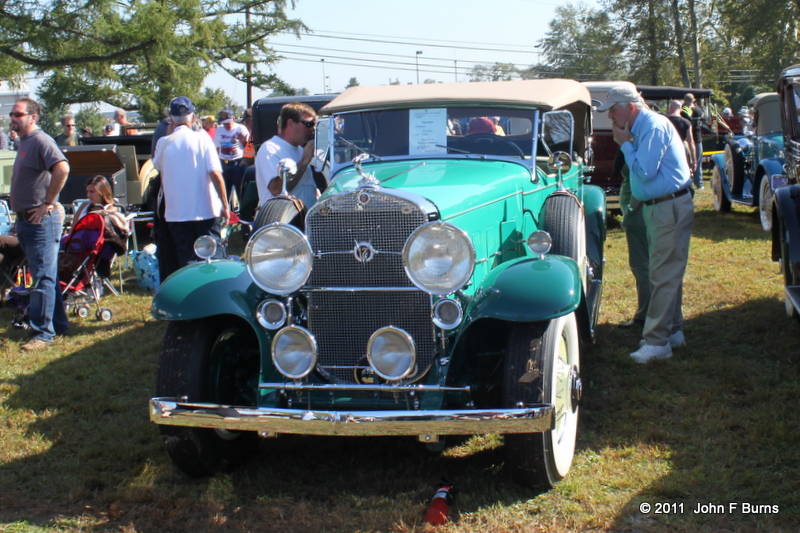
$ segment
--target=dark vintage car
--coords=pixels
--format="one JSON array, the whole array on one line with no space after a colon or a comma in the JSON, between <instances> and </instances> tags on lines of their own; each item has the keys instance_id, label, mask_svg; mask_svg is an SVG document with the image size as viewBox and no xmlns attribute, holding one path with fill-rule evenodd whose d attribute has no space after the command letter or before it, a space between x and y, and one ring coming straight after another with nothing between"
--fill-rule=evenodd
<instances>
[{"instance_id":1,"label":"dark vintage car","mask_svg":"<svg viewBox=\"0 0 800 533\"><path fill-rule=\"evenodd\" d=\"M788 185L775 191L773 199L772 249L772 259L780 262L785 294L785 307L788 315L800 319L800 184L800 118L800 65L795 65L785 69L781 74L778 86L778 91L780 102L780 116L782 125Z\"/></svg>"},{"instance_id":2,"label":"dark vintage car","mask_svg":"<svg viewBox=\"0 0 800 533\"><path fill-rule=\"evenodd\" d=\"M609 211L616 211L620 210L619 201L619 193L622 180L621 175L615 176L613 171L615 158L619 148L613 139L610 120L607 113L593 113L593 130L591 145L593 152L591 178L591 183L604 189L607 199ZM666 112L668 100L682 100L685 94L691 92L702 103L706 103L713 91L706 89L691 89L678 87L662 86L636 85L637 88L645 101L652 107L662 112ZM600 81L598 82L582 82L590 92L594 107L604 102L610 89L622 83L621 81ZM704 153L706 153L706 135L709 135L708 144L709 150L713 150L716 145L716 136L712 137L712 133L709 129L704 135Z\"/></svg>"},{"instance_id":3,"label":"dark vintage car","mask_svg":"<svg viewBox=\"0 0 800 533\"><path fill-rule=\"evenodd\" d=\"M783 169L784 163L784 138L781 124L779 95L775 93L761 93L748 102L751 109L751 129L741 136L734 136L724 145L724 152L713 154L711 184L714 197L714 209L720 212L729 212L733 203L758 207L761 225L765 231L770 231L772 224L772 199L775 190L787 184L787 177Z\"/></svg>"},{"instance_id":4,"label":"dark vintage car","mask_svg":"<svg viewBox=\"0 0 800 533\"><path fill-rule=\"evenodd\" d=\"M317 111L332 100L337 94L320 94L315 95L269 97L261 98L254 103L252 108L253 114L253 136L254 144L258 146L277 134L277 120L279 116L281 108L288 103L299 102L308 105Z\"/></svg>"},{"instance_id":5,"label":"dark vintage car","mask_svg":"<svg viewBox=\"0 0 800 533\"><path fill-rule=\"evenodd\" d=\"M586 184L583 156L589 145L591 104L588 91L576 81L552 80L348 88L322 110L317 132L318 163L331 179L330 187L296 225L265 219L249 240L242 258L191 265L168 277L154 297L152 316L169 322L160 358L155 397L150 400L150 419L160 426L166 448L175 465L191 476L203 476L237 466L255 453L259 439L283 433L338 436L412 436L434 448L448 435L503 433L510 469L523 484L548 488L567 474L574 456L581 391L581 357L592 343L601 299L606 202L602 189ZM499 117L506 136L475 130L493 123L488 117ZM457 132L455 122L467 124L472 130ZM261 210L283 200L279 197L265 202Z\"/></svg>"}]
</instances>

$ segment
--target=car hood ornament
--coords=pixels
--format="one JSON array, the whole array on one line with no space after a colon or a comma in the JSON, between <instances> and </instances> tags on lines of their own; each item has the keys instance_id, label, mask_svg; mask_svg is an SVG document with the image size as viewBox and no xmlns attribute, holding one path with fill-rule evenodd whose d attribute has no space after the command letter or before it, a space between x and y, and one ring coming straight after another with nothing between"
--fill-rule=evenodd
<instances>
[{"instance_id":1,"label":"car hood ornament","mask_svg":"<svg viewBox=\"0 0 800 533\"><path fill-rule=\"evenodd\" d=\"M380 185L380 181L376 179L374 175L365 173L362 168L362 162L372 156L366 153L362 153L355 157L353 161L356 170L362 178L358 184L358 188L363 188L378 189Z\"/></svg>"}]
</instances>

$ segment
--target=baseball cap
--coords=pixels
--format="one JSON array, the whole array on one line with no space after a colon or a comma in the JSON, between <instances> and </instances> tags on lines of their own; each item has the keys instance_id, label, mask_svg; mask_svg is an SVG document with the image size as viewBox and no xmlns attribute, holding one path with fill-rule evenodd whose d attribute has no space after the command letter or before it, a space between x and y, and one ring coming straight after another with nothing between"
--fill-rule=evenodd
<instances>
[{"instance_id":1,"label":"baseball cap","mask_svg":"<svg viewBox=\"0 0 800 533\"><path fill-rule=\"evenodd\" d=\"M605 102L597 108L598 113L606 111L618 103L633 102L642 102L641 96L633 83L625 82L610 89L607 95Z\"/></svg>"},{"instance_id":2,"label":"baseball cap","mask_svg":"<svg viewBox=\"0 0 800 533\"><path fill-rule=\"evenodd\" d=\"M231 121L233 117L233 113L231 110L227 109L219 112L218 119L221 124L225 124L230 122Z\"/></svg>"},{"instance_id":3,"label":"baseball cap","mask_svg":"<svg viewBox=\"0 0 800 533\"><path fill-rule=\"evenodd\" d=\"M195 112L195 108L190 99L186 97L181 96L173 99L170 103L169 107L171 116L186 116Z\"/></svg>"}]
</instances>

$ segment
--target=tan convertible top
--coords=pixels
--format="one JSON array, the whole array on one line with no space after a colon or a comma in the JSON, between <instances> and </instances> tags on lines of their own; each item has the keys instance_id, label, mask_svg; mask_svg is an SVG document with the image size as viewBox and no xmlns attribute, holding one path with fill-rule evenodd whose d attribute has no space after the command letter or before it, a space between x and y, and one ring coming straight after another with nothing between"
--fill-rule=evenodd
<instances>
[{"instance_id":1,"label":"tan convertible top","mask_svg":"<svg viewBox=\"0 0 800 533\"><path fill-rule=\"evenodd\" d=\"M579 101L591 106L591 100L589 92L583 85L574 80L562 79L541 79L537 80L490 82L455 83L405 85L363 86L350 87L321 109L319 114L332 114L362 109L389 108L403 108L472 105L491 107L498 106L511 106L536 107L546 111L561 108Z\"/></svg>"}]
</instances>

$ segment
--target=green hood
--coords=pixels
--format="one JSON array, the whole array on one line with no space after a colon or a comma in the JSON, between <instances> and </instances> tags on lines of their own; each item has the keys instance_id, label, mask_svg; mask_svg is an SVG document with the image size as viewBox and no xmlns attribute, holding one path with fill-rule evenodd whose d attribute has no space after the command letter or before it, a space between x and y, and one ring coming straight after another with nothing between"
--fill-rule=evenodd
<instances>
[{"instance_id":1,"label":"green hood","mask_svg":"<svg viewBox=\"0 0 800 533\"><path fill-rule=\"evenodd\" d=\"M437 206L443 219L448 219L461 212L473 209L485 203L488 198L498 200L519 192L524 189L530 189L531 172L523 165L505 161L487 160L464 160L436 159L438 160L367 163L363 165L364 172L372 175L381 182L381 187L412 192L429 200ZM362 178L353 167L338 174L326 192L326 196L355 189Z\"/></svg>"}]
</instances>

